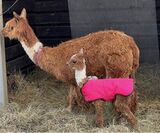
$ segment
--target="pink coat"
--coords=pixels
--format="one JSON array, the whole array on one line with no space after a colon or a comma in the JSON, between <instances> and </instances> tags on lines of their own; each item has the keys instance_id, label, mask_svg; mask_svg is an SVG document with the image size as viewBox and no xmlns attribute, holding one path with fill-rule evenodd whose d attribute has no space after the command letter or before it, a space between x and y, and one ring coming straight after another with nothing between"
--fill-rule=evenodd
<instances>
[{"instance_id":1,"label":"pink coat","mask_svg":"<svg viewBox=\"0 0 160 133\"><path fill-rule=\"evenodd\" d=\"M84 85L82 89L82 93L86 101L93 101L99 99L101 99L105 101L112 101L114 100L116 95L118 94L126 96L130 95L133 91L133 87L134 83L133 79L125 78L116 78L114 79L102 79L94 80L90 80Z\"/></svg>"}]
</instances>

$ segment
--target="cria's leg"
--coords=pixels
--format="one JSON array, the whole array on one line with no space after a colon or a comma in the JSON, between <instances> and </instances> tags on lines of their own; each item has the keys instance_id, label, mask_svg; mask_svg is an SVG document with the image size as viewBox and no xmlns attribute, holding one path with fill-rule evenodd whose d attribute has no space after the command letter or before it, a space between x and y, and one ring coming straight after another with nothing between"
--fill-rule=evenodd
<instances>
[{"instance_id":1,"label":"cria's leg","mask_svg":"<svg viewBox=\"0 0 160 133\"><path fill-rule=\"evenodd\" d=\"M78 107L78 111L79 110L83 109L84 103L83 104L83 99L81 94L80 89L79 87L75 87L74 89L75 101Z\"/></svg>"},{"instance_id":2,"label":"cria's leg","mask_svg":"<svg viewBox=\"0 0 160 133\"><path fill-rule=\"evenodd\" d=\"M71 112L72 110L72 105L74 101L74 91L75 87L73 86L71 86L69 92L67 99L68 101L68 105L65 110L68 112Z\"/></svg>"},{"instance_id":3,"label":"cria's leg","mask_svg":"<svg viewBox=\"0 0 160 133\"><path fill-rule=\"evenodd\" d=\"M95 121L96 125L97 126L99 127L102 128L104 127L104 102L102 100L98 100L94 102L95 107L96 111L96 123Z\"/></svg>"},{"instance_id":4,"label":"cria's leg","mask_svg":"<svg viewBox=\"0 0 160 133\"><path fill-rule=\"evenodd\" d=\"M120 96L122 95L118 95L117 94L116 99L114 103L115 108L117 112L122 114L122 116L126 118L128 122L132 125L133 128L136 128L137 123L137 119L136 118L130 109L128 105L128 97Z\"/></svg>"},{"instance_id":5,"label":"cria's leg","mask_svg":"<svg viewBox=\"0 0 160 133\"><path fill-rule=\"evenodd\" d=\"M107 78L111 78L111 74L110 76L109 71L107 68L107 67L105 67L106 77Z\"/></svg>"}]
</instances>

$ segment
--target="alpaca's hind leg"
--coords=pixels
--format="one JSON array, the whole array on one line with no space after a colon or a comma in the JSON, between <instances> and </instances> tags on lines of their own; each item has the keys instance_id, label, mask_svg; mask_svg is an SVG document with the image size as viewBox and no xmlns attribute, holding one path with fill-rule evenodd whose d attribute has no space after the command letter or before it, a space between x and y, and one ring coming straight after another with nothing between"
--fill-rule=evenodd
<instances>
[{"instance_id":1,"label":"alpaca's hind leg","mask_svg":"<svg viewBox=\"0 0 160 133\"><path fill-rule=\"evenodd\" d=\"M129 74L129 78L132 78L133 79L135 84L136 84L136 80L135 71L132 71L130 75Z\"/></svg>"},{"instance_id":2,"label":"alpaca's hind leg","mask_svg":"<svg viewBox=\"0 0 160 133\"><path fill-rule=\"evenodd\" d=\"M135 76L135 72L133 71L130 75L129 77L135 80L136 79Z\"/></svg>"},{"instance_id":3,"label":"alpaca's hind leg","mask_svg":"<svg viewBox=\"0 0 160 133\"><path fill-rule=\"evenodd\" d=\"M137 123L137 119L136 118L130 109L130 107L128 105L128 97L120 96L122 95L117 95L116 98L115 103L114 101L115 108L117 112L122 114L132 126L134 129L136 127Z\"/></svg>"},{"instance_id":4,"label":"alpaca's hind leg","mask_svg":"<svg viewBox=\"0 0 160 133\"><path fill-rule=\"evenodd\" d=\"M96 111L96 121L95 119L96 122L95 123L97 124L95 125L101 128L104 127L104 102L102 100L98 100L94 102L95 107Z\"/></svg>"}]
</instances>

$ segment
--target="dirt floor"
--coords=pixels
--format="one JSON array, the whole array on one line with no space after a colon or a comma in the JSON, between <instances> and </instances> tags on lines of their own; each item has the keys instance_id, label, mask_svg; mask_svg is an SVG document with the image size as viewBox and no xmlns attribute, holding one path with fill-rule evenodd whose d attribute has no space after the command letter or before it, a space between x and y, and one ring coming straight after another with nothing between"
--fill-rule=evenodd
<instances>
[{"instance_id":1,"label":"dirt floor","mask_svg":"<svg viewBox=\"0 0 160 133\"><path fill-rule=\"evenodd\" d=\"M75 110L71 113L66 113L64 109L66 104L66 98L68 90L68 86L53 78L51 76L40 70L36 70L30 74L25 77L20 73L12 75L8 78L9 94L9 103L4 109L0 109L0 132L106 132L110 131L115 132L128 132L132 129L127 125L125 121L122 121L121 124L117 124L115 120L114 116L112 112L112 107L111 103L106 103L106 121L108 121L109 125L102 129L96 128L94 124L94 111L88 112L87 113L83 111L79 112ZM160 65L154 65L142 64L137 74L137 88L139 92L139 108L137 112L138 122L138 130L141 132L160 132Z\"/></svg>"}]
</instances>

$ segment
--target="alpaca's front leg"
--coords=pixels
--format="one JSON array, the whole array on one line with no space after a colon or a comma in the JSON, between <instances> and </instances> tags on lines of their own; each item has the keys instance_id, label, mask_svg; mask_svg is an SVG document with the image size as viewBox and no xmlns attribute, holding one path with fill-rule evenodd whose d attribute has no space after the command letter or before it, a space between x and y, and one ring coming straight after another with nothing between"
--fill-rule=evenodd
<instances>
[{"instance_id":1,"label":"alpaca's front leg","mask_svg":"<svg viewBox=\"0 0 160 133\"><path fill-rule=\"evenodd\" d=\"M96 126L100 127L101 128L105 127L104 126L104 102L101 100L97 100L96 102L95 100L94 106L95 104L96 114Z\"/></svg>"}]
</instances>

